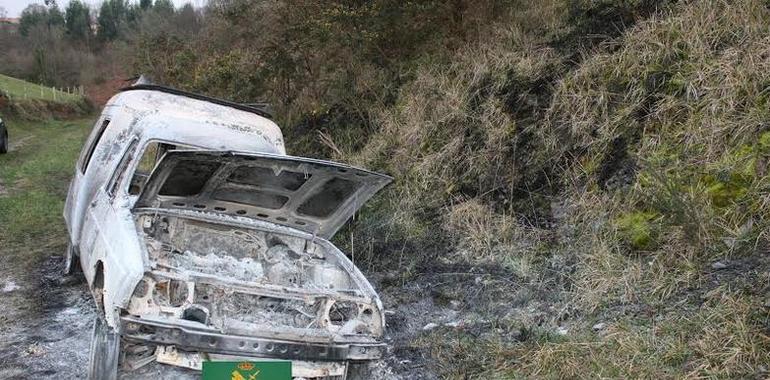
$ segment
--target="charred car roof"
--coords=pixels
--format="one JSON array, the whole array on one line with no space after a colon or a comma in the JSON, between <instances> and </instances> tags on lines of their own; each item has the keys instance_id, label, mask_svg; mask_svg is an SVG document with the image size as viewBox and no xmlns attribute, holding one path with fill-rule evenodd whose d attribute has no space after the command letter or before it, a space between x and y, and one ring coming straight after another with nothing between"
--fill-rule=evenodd
<instances>
[{"instance_id":1,"label":"charred car roof","mask_svg":"<svg viewBox=\"0 0 770 380\"><path fill-rule=\"evenodd\" d=\"M130 139L134 136L143 141L159 141L199 148L228 151L232 150L262 152L276 154L285 154L283 136L279 127L271 120L248 106L236 106L211 101L207 99L180 94L153 86L142 85L132 87L113 96L106 105L100 123L110 123L106 133L113 139L121 140Z\"/></svg>"},{"instance_id":2,"label":"charred car roof","mask_svg":"<svg viewBox=\"0 0 770 380\"><path fill-rule=\"evenodd\" d=\"M243 111L254 113L263 117L271 119L274 118L267 105L254 105L237 103L226 100L186 91L164 86L151 84L137 84L126 87L120 89L121 92L141 90L157 91L212 103L229 107Z\"/></svg>"}]
</instances>

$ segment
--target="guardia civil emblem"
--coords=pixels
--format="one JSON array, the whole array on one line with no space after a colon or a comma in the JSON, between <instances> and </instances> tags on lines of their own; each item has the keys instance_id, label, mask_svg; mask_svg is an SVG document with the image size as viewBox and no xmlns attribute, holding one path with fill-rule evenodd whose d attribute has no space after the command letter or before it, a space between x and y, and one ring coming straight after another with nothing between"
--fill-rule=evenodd
<instances>
[{"instance_id":1,"label":"guardia civil emblem","mask_svg":"<svg viewBox=\"0 0 770 380\"><path fill-rule=\"evenodd\" d=\"M256 368L254 364L249 362L242 362L237 364L236 368L232 371L232 375L231 380L258 380L260 372L259 368Z\"/></svg>"}]
</instances>

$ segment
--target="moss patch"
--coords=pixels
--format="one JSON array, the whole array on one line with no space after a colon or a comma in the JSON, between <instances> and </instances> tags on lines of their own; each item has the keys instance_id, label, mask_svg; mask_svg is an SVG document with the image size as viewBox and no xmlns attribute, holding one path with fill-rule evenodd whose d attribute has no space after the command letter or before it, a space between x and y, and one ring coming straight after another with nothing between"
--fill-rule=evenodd
<instances>
[{"instance_id":1,"label":"moss patch","mask_svg":"<svg viewBox=\"0 0 770 380\"><path fill-rule=\"evenodd\" d=\"M622 237L623 241L636 250L649 250L655 247L659 229L657 221L659 214L652 212L646 212L636 211L621 216L616 219L616 225Z\"/></svg>"}]
</instances>

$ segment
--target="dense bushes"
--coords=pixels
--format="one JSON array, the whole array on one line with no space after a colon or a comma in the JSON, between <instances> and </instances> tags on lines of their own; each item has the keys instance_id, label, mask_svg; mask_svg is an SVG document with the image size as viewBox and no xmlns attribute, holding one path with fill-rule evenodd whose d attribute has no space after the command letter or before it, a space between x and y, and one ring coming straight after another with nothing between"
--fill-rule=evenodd
<instances>
[{"instance_id":1,"label":"dense bushes","mask_svg":"<svg viewBox=\"0 0 770 380\"><path fill-rule=\"evenodd\" d=\"M371 121L371 110L394 103L399 87L412 78L415 67L446 58L446 53L467 43L475 43L492 21L504 17L512 8L508 1L494 0L470 3L463 1L448 2L438 1L409 2L393 1L356 2L272 1L235 0L231 1L212 1L204 12L204 23L200 33L185 37L167 33L162 28L144 29L133 38L137 51L132 61L134 71L150 73L160 82L245 102L266 101L273 104L293 152L326 157L334 150L317 143L318 132L324 132L343 150L350 151L346 145L358 147L376 130Z\"/></svg>"}]
</instances>

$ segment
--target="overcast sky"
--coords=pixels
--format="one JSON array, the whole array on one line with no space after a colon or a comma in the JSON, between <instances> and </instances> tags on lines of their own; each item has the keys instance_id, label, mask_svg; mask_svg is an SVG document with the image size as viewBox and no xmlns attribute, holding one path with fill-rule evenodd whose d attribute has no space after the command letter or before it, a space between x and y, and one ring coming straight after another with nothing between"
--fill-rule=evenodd
<instances>
[{"instance_id":1,"label":"overcast sky","mask_svg":"<svg viewBox=\"0 0 770 380\"><path fill-rule=\"evenodd\" d=\"M39 4L43 4L43 0L0 0L0 7L5 8L8 14L8 17L19 17L22 10L30 4L36 3ZM178 7L188 2L197 7L204 5L207 1L205 0L172 0L174 4ZM90 5L92 9L97 8L96 5L101 4L102 1L98 0L85 0L84 2ZM61 10L62 10L63 12L70 0L56 0ZM129 2L138 2L138 0L129 0Z\"/></svg>"}]
</instances>

